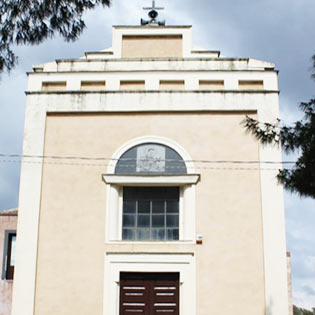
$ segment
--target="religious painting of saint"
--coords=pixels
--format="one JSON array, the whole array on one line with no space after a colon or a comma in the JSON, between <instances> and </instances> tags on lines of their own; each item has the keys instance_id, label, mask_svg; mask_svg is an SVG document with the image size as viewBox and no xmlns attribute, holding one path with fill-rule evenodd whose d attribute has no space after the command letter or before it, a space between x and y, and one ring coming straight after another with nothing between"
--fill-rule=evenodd
<instances>
[{"instance_id":1,"label":"religious painting of saint","mask_svg":"<svg viewBox=\"0 0 315 315\"><path fill-rule=\"evenodd\" d=\"M165 172L165 165L166 151L164 147L163 146L155 145L147 144L149 145L144 145L137 148L137 163L136 172L144 173L148 173L155 172L161 173Z\"/></svg>"}]
</instances>

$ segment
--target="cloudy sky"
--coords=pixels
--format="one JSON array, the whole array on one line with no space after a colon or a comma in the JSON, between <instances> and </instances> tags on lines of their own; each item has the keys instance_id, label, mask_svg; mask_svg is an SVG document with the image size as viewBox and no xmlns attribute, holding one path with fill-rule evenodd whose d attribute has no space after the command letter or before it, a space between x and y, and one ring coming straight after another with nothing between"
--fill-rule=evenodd
<instances>
[{"instance_id":1,"label":"cloudy sky","mask_svg":"<svg viewBox=\"0 0 315 315\"><path fill-rule=\"evenodd\" d=\"M311 57L315 52L315 0L261 0L257 1L241 0L157 0L157 5L167 7L160 17L166 20L168 25L193 25L194 45L211 50L221 50L223 57L249 57L274 62L280 72L279 76L281 113L281 118L286 122L292 122L301 117L297 104L302 100L306 101L315 95L315 83L310 78ZM141 17L147 18L141 7L152 4L150 0L112 0L114 5L109 9L99 8L86 14L87 29L77 42L69 44L58 38L53 39L35 47L26 46L16 48L16 52L19 56L19 64L11 74L0 75L0 153L11 154L21 154L24 122L26 79L25 72L32 70L31 66L56 59L80 57L86 51L97 51L111 46L111 26L121 24L138 25ZM297 196L286 193L285 197L287 232L287 246L292 255L293 283L294 304L307 308L315 307L315 201L307 198L301 199ZM18 192L20 165L0 159L0 210L18 207Z\"/></svg>"}]
</instances>

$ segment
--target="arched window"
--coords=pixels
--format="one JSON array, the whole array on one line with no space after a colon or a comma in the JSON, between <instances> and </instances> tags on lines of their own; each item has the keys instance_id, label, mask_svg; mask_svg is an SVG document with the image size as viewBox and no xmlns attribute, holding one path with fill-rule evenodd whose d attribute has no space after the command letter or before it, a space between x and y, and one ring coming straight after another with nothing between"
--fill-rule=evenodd
<instances>
[{"instance_id":1,"label":"arched window","mask_svg":"<svg viewBox=\"0 0 315 315\"><path fill-rule=\"evenodd\" d=\"M169 147L165 145L154 143L144 143L133 147L126 151L119 159L116 165L115 174L187 174L187 170L186 165L183 159L176 151Z\"/></svg>"},{"instance_id":2,"label":"arched window","mask_svg":"<svg viewBox=\"0 0 315 315\"><path fill-rule=\"evenodd\" d=\"M108 173L102 176L107 186L108 203L107 208L107 229L106 240L111 241L141 242L152 241L168 242L175 241L193 241L195 228L195 205L194 201L195 187L201 175L193 173L194 168L190 157L180 146L170 140L164 138L154 139L158 137L143 137L126 144L113 155L113 162L108 169Z\"/></svg>"}]
</instances>

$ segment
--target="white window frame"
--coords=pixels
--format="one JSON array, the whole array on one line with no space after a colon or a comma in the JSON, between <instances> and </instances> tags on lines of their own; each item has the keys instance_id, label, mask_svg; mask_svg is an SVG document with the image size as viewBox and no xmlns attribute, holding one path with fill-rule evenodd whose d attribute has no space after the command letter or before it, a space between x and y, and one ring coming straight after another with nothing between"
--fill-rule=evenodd
<instances>
[{"instance_id":1,"label":"white window frame","mask_svg":"<svg viewBox=\"0 0 315 315\"><path fill-rule=\"evenodd\" d=\"M147 136L134 139L125 144L115 152L108 166L107 173L103 175L103 179L106 184L106 214L105 243L130 243L131 241L122 241L122 231L123 187L128 186L176 186L180 187L179 214L180 218L179 229L179 241L132 241L134 243L163 243L167 242L172 243L180 242L195 243L195 191L196 185L200 179L200 175L194 173L194 166L191 158L183 148L176 143L168 139L154 136ZM185 161L187 170L187 174L181 175L127 175L115 174L115 168L118 161L122 154L131 148L142 143L155 143L165 145L170 147L180 154Z\"/></svg>"}]
</instances>

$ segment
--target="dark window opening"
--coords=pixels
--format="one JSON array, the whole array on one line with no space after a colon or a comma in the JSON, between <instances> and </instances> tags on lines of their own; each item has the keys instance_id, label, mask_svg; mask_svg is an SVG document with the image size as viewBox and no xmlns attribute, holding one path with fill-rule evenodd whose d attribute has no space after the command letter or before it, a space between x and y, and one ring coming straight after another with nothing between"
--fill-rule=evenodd
<instances>
[{"instance_id":1,"label":"dark window opening","mask_svg":"<svg viewBox=\"0 0 315 315\"><path fill-rule=\"evenodd\" d=\"M6 231L5 238L4 250L3 265L2 279L9 280L13 280L14 276L15 257L16 239L16 232L14 231Z\"/></svg>"}]
</instances>

